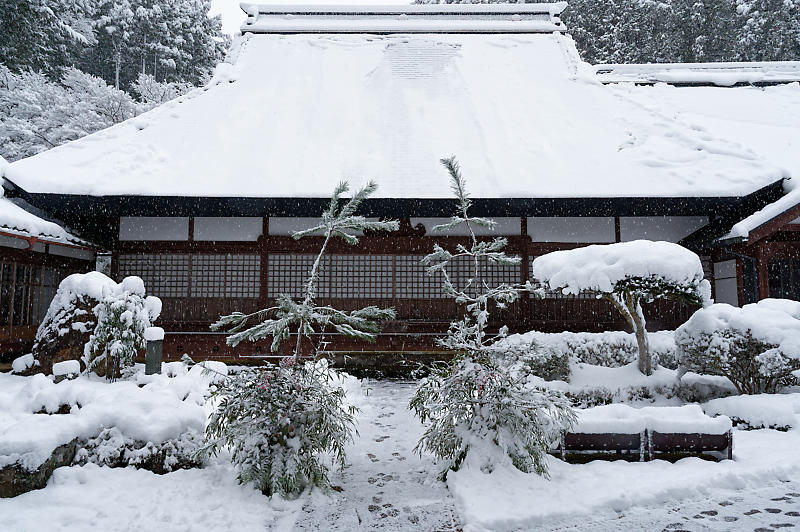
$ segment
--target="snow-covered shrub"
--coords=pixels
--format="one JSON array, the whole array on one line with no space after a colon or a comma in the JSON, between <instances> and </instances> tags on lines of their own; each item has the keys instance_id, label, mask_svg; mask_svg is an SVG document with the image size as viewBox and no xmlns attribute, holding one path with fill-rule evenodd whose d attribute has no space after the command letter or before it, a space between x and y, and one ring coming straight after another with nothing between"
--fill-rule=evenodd
<instances>
[{"instance_id":1,"label":"snow-covered shrub","mask_svg":"<svg viewBox=\"0 0 800 532\"><path fill-rule=\"evenodd\" d=\"M86 367L86 372L94 372L111 380L118 378L124 368L132 367L138 353L146 348L145 331L159 315L161 307L160 300L153 297L145 297L145 289L142 280L137 277L126 277L115 289L113 293L107 294L93 310L97 320L97 324L84 349L83 361Z\"/></svg>"},{"instance_id":2,"label":"snow-covered shrub","mask_svg":"<svg viewBox=\"0 0 800 532\"><path fill-rule=\"evenodd\" d=\"M441 160L450 175L452 186L457 198L457 211L448 223L433 229L445 230L461 225L466 226L471 238L470 249L459 244L453 253L436 244L432 253L422 259L429 274L442 273L443 291L466 309L464 318L451 324L446 337L438 340L440 345L456 354L450 363L436 366L415 392L409 406L417 417L430 424L415 448L418 453L429 452L448 463L440 478L457 469L467 460L472 464L480 463L480 470L489 473L501 464L497 461L509 461L521 471L547 475L545 457L552 440L571 425L575 415L561 393L527 386L527 377L497 349L497 341L505 337L507 328L503 326L496 337L487 338L486 330L491 307L502 308L516 300L520 292L531 291L531 286L503 285L492 287L480 276L484 268L496 265L518 265L521 259L505 255L506 239L500 238L482 242L474 235L473 226L495 227L493 220L471 217L468 212L471 204L458 164L454 158ZM472 276L463 287L452 284L448 269L456 259L467 259L472 267ZM564 374L545 352L539 357L529 357L537 371Z\"/></svg>"},{"instance_id":3,"label":"snow-covered shrub","mask_svg":"<svg viewBox=\"0 0 800 532\"><path fill-rule=\"evenodd\" d=\"M293 495L313 486L326 488L328 484L328 469L320 455L330 453L337 464L344 466L346 444L353 437L355 407L345 404L345 390L335 384L326 365L309 363L296 365L293 358L287 357L280 365L240 372L221 385L216 394L221 400L218 409L212 414L207 430L206 452L216 454L221 448L230 448L240 482L253 484L265 494Z\"/></svg>"},{"instance_id":4,"label":"snow-covered shrub","mask_svg":"<svg viewBox=\"0 0 800 532\"><path fill-rule=\"evenodd\" d=\"M239 372L224 382L218 391L221 401L207 428L207 452L216 453L224 446L233 449L233 460L239 470L239 480L244 483L253 482L266 494L294 494L308 487L328 485L327 470L320 457L321 453L331 453L338 464L344 465L344 444L352 438L355 408L344 403L345 391L338 383L343 379L323 361L315 362L324 352L323 335L331 330L343 335L373 341L383 322L395 317L394 309L382 309L372 306L352 311L342 311L329 306L317 305L315 301L321 261L332 238L341 238L350 244L358 243L357 232L395 230L399 227L397 221L373 222L355 214L359 204L376 190L376 185L371 182L346 201L340 197L348 191L347 183L338 184L318 226L292 234L295 239L322 232L324 241L308 276L303 299L297 302L285 294L278 295L276 306L247 315L238 312L222 318L211 327L229 330L228 344L235 345L242 341L272 337L272 351L277 351L293 330L297 336L292 356L284 358L281 365L260 370ZM314 359L314 363L300 364L304 351Z\"/></svg>"},{"instance_id":5,"label":"snow-covered shrub","mask_svg":"<svg viewBox=\"0 0 800 532\"><path fill-rule=\"evenodd\" d=\"M609 300L627 321L636 337L640 371L646 375L651 375L654 366L650 350L645 320L641 304L658 299L671 299L694 305L707 304L710 299L710 285L703 277L703 270L699 257L693 252L675 243L639 240L629 242L601 245L593 245L575 249L554 252L535 258L532 265L532 276L550 290L559 290L566 294L590 292Z\"/></svg>"},{"instance_id":6,"label":"snow-covered shrub","mask_svg":"<svg viewBox=\"0 0 800 532\"><path fill-rule=\"evenodd\" d=\"M676 330L675 340L678 348L682 370L727 377L741 394L773 393L784 386L796 383L797 379L792 373L800 368L800 320L770 304L759 304L747 304L740 308L725 304L716 304L698 311L684 324Z\"/></svg>"},{"instance_id":7,"label":"snow-covered shrub","mask_svg":"<svg viewBox=\"0 0 800 532\"><path fill-rule=\"evenodd\" d=\"M712 400L702 406L707 415L725 415L731 418L734 425L741 430L771 429L785 431L797 425L798 421L795 411L800 405L797 400L797 394L761 394L757 395L740 395Z\"/></svg>"},{"instance_id":8,"label":"snow-covered shrub","mask_svg":"<svg viewBox=\"0 0 800 532\"><path fill-rule=\"evenodd\" d=\"M52 364L59 361L79 359L84 353L84 347L95 328L97 321L93 310L106 296L115 292L117 285L113 280L99 272L90 272L85 274L72 274L62 280L42 322L37 330L32 353L39 366L39 370L47 374L52 373Z\"/></svg>"},{"instance_id":9,"label":"snow-covered shrub","mask_svg":"<svg viewBox=\"0 0 800 532\"><path fill-rule=\"evenodd\" d=\"M198 455L203 443L203 434L190 430L181 434L176 438L157 443L136 440L123 434L119 427L104 428L98 435L87 440L79 442L74 462L81 465L89 463L110 467L126 467L131 466L161 474L180 469L199 467Z\"/></svg>"},{"instance_id":10,"label":"snow-covered shrub","mask_svg":"<svg viewBox=\"0 0 800 532\"><path fill-rule=\"evenodd\" d=\"M416 452L428 452L447 463L440 477L445 480L448 471L458 469L471 451L481 454L481 469L488 474L501 464L497 463L498 456L505 455L520 471L548 475L545 459L547 450L574 421L574 414L562 393L555 391L528 387L524 376L511 370L495 356L459 356L449 364L434 367L429 377L422 382L409 405L421 421L430 424L415 448ZM501 452L486 452L487 446Z\"/></svg>"},{"instance_id":11,"label":"snow-covered shrub","mask_svg":"<svg viewBox=\"0 0 800 532\"><path fill-rule=\"evenodd\" d=\"M568 382L570 375L570 356L568 352L547 345L534 340L527 344L515 343L509 343L501 340L493 346L496 353L510 364L516 364L519 370L526 375L533 375L548 381L559 380Z\"/></svg>"},{"instance_id":12,"label":"snow-covered shrub","mask_svg":"<svg viewBox=\"0 0 800 532\"><path fill-rule=\"evenodd\" d=\"M635 335L621 331L609 331L597 333L576 332L547 333L536 331L530 331L526 333L510 335L496 343L497 349L509 351L526 351L529 346L539 346L543 349L555 353L554 357L567 357L572 363L581 363L612 368L628 365L637 359L638 350ZM648 332L648 340L653 360L658 362L658 365L672 369L677 369L676 350L672 331Z\"/></svg>"}]
</instances>

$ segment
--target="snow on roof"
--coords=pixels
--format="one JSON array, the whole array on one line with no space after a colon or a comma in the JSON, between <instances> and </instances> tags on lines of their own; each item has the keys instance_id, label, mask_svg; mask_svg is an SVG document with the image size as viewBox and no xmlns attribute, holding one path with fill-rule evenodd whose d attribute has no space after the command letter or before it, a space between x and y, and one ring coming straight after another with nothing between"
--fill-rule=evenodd
<instances>
[{"instance_id":1,"label":"snow on roof","mask_svg":"<svg viewBox=\"0 0 800 532\"><path fill-rule=\"evenodd\" d=\"M543 33L566 30L557 15L567 6L565 2L551 4L481 5L439 5L435 4L395 6L330 6L320 5L280 6L241 4L248 17L241 27L241 32L270 33L444 33Z\"/></svg>"},{"instance_id":2,"label":"snow on roof","mask_svg":"<svg viewBox=\"0 0 800 532\"><path fill-rule=\"evenodd\" d=\"M734 148L743 153L759 154L785 170L786 174L796 177L783 183L788 194L736 224L721 240L746 239L751 231L800 203L800 191L797 186L800 176L800 82L777 86L723 88L715 87L675 87L661 83L653 86L639 86L632 84L623 84L608 86L611 90L658 112L687 124L702 136L714 137L721 136L731 141Z\"/></svg>"},{"instance_id":3,"label":"snow on roof","mask_svg":"<svg viewBox=\"0 0 800 532\"><path fill-rule=\"evenodd\" d=\"M663 82L674 84L732 86L740 84L771 84L796 82L800 81L800 61L782 61L780 62L725 62L703 63L667 63L645 64L601 64L594 67L599 80L604 83L632 82L645 84Z\"/></svg>"},{"instance_id":4,"label":"snow on roof","mask_svg":"<svg viewBox=\"0 0 800 532\"><path fill-rule=\"evenodd\" d=\"M294 197L327 197L339 179L349 179L354 187L374 178L379 184L377 198L451 198L450 182L438 159L452 155L459 157L474 198L675 197L745 196L787 175L745 146L725 142L725 134L712 134L693 124L688 125L597 82L591 68L580 60L570 36L555 34L294 35L245 35L237 39L228 62L219 66L210 84L124 123L12 164L6 177L29 192L95 195ZM781 113L761 117L763 122L781 121Z\"/></svg>"},{"instance_id":5,"label":"snow on roof","mask_svg":"<svg viewBox=\"0 0 800 532\"><path fill-rule=\"evenodd\" d=\"M19 236L26 238L33 237L39 240L62 244L86 244L84 241L72 235L59 225L41 218L29 212L3 196L3 190L0 186L0 233ZM9 164L0 156L0 182Z\"/></svg>"}]
</instances>

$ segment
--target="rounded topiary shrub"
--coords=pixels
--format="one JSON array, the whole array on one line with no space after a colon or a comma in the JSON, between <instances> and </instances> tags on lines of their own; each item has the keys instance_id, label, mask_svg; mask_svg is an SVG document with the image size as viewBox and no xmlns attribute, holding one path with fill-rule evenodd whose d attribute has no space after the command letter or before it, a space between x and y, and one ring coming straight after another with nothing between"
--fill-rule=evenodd
<instances>
[{"instance_id":1,"label":"rounded topiary shrub","mask_svg":"<svg viewBox=\"0 0 800 532\"><path fill-rule=\"evenodd\" d=\"M784 386L794 384L797 380L792 373L800 368L800 321L788 313L771 305L758 303L746 305L740 308L725 304L716 304L696 312L686 323L676 330L675 338L682 372L691 371L703 374L726 376L739 392L744 394L773 393Z\"/></svg>"}]
</instances>

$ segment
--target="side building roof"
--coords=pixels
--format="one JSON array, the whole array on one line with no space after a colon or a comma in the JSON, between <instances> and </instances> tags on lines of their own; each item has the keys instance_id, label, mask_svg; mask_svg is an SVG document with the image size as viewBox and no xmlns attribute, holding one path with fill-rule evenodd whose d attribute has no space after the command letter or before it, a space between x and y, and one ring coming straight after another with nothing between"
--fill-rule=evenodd
<instances>
[{"instance_id":1,"label":"side building roof","mask_svg":"<svg viewBox=\"0 0 800 532\"><path fill-rule=\"evenodd\" d=\"M785 195L751 213L731 220L702 235L705 242L722 244L756 240L765 235L761 229L775 220L785 223L798 216L797 207L800 203L800 107L800 83L796 81L779 85L725 87L709 85L703 86L685 86L686 78L675 77L672 83L641 84L634 80L614 82L608 86L611 91L639 104L692 127L699 134L711 137L724 136L737 151L758 154L783 169L786 174L794 177L783 182ZM800 80L800 62L784 62L773 65L768 63L746 63L738 70L729 64L724 64L732 82L739 75L759 71L763 74L780 70L787 72L795 69ZM630 71L644 71L657 65L628 65ZM598 77L610 82L601 72Z\"/></svg>"},{"instance_id":2,"label":"side building roof","mask_svg":"<svg viewBox=\"0 0 800 532\"><path fill-rule=\"evenodd\" d=\"M91 247L87 242L72 234L58 224L44 219L27 210L11 199L4 197L4 191L0 187L0 238L6 242L14 242L13 238L28 241L28 247L32 247L35 241L69 247ZM0 156L0 181L8 163ZM25 247L16 245L12 247Z\"/></svg>"},{"instance_id":3,"label":"side building roof","mask_svg":"<svg viewBox=\"0 0 800 532\"><path fill-rule=\"evenodd\" d=\"M325 198L341 178L356 186L371 178L379 182L378 198L411 201L452 197L440 157L458 156L475 199L556 198L738 198L789 177L787 171L746 144L728 141L724 132L713 132L601 84L590 66L580 60L570 36L563 35L556 8L530 4L492 5L469 7L426 6L337 8L280 9L246 6L250 15L226 62L218 67L209 85L116 126L12 164L5 177L27 192L105 197L154 196L212 198ZM420 29L428 23L437 25L437 31ZM356 34L345 27L357 21Z\"/></svg>"}]
</instances>

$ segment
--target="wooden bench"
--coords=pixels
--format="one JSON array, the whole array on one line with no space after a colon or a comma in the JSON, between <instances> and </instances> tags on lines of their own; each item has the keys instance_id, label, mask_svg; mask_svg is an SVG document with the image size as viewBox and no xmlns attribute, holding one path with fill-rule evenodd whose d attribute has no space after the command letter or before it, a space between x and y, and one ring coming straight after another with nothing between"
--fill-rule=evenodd
<instances>
[{"instance_id":1,"label":"wooden bench","mask_svg":"<svg viewBox=\"0 0 800 532\"><path fill-rule=\"evenodd\" d=\"M638 455L638 461L650 461L661 455L687 455L713 452L722 453L724 459L733 459L733 444L730 419L712 419L701 412L697 406L677 407L648 407L637 409L623 405L609 405L579 412L579 422L573 431L562 434L558 447L552 450L554 454L566 461L567 453L590 456L594 454L632 456ZM675 427L679 427L682 431L674 431ZM607 426L608 432L601 430ZM663 431L664 427L673 431Z\"/></svg>"}]
</instances>

